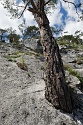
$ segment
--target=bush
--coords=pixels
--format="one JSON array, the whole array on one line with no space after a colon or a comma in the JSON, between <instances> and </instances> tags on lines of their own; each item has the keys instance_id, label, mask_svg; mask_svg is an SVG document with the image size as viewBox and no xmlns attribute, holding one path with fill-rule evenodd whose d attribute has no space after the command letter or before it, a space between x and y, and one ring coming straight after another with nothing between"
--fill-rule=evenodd
<instances>
[{"instance_id":1,"label":"bush","mask_svg":"<svg viewBox=\"0 0 83 125\"><path fill-rule=\"evenodd\" d=\"M64 69L67 70L68 70L69 74L70 74L77 77L79 79L80 83L80 89L83 90L83 77L81 77L79 72L75 71L70 67L68 65L64 65Z\"/></svg>"},{"instance_id":2,"label":"bush","mask_svg":"<svg viewBox=\"0 0 83 125\"><path fill-rule=\"evenodd\" d=\"M16 63L20 69L27 71L28 71L28 68L25 62L24 63L24 59L23 56L21 62L18 62Z\"/></svg>"}]
</instances>

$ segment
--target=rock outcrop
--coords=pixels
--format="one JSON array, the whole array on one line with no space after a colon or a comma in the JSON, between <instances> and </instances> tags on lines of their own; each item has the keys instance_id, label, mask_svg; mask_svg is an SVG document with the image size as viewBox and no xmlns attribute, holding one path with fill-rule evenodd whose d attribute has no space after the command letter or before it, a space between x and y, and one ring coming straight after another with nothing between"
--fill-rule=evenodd
<instances>
[{"instance_id":1,"label":"rock outcrop","mask_svg":"<svg viewBox=\"0 0 83 125\"><path fill-rule=\"evenodd\" d=\"M78 84L81 82L74 76L69 76L68 72L67 74L66 72L67 81L72 83L71 84L72 90L74 95L72 99L74 102L74 109L72 113L73 114L67 114L59 110L57 110L46 100L44 95L45 89L45 85L44 76L45 78L44 69L44 61L42 60L43 56L39 54L39 55L35 52L30 49L29 48L25 50L25 49L21 51L12 47L12 45L8 44L4 44L0 46L0 125L82 125L83 121L83 108L82 110L83 105L82 100L83 102L83 94L76 86L76 84ZM18 68L17 62L24 64L24 62L27 66L28 70L24 70L19 67ZM66 55L62 54L63 59L65 63L68 63L68 57L71 58L69 55Z\"/></svg>"}]
</instances>

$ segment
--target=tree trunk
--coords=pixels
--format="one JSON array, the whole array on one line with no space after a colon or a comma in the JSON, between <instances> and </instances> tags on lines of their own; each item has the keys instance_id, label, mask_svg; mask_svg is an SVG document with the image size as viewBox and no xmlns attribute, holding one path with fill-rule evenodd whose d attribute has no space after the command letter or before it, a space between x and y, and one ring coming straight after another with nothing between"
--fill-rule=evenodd
<instances>
[{"instance_id":1,"label":"tree trunk","mask_svg":"<svg viewBox=\"0 0 83 125\"><path fill-rule=\"evenodd\" d=\"M52 34L49 24L49 22L46 15L45 14L44 12L44 17L42 20L42 16L37 15L39 14L34 14L34 16L38 24L40 31L41 39L41 43L43 47L43 52L45 57L46 65L46 80L45 97L49 102L51 102L54 107L58 109L61 109L67 112L72 112L72 107L70 93L67 85L65 79L65 75L63 67L63 62L62 64L61 56L60 54L58 45Z\"/></svg>"}]
</instances>

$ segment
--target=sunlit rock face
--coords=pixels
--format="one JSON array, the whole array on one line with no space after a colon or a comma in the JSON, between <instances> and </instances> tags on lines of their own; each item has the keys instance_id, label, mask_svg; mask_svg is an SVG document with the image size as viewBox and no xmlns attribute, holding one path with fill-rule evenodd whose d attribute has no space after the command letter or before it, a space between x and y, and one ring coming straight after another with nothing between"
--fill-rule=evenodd
<instances>
[{"instance_id":1,"label":"sunlit rock face","mask_svg":"<svg viewBox=\"0 0 83 125\"><path fill-rule=\"evenodd\" d=\"M71 88L71 93L73 105L74 106L72 114L67 114L63 111L57 110L45 99L45 72L44 74L45 70L44 68L45 64L44 60L42 60L42 58L41 54L38 55L35 50L37 47L36 40L34 45L33 42L34 40L32 40L32 45L30 42L30 46L25 40L25 46L20 50L16 48L13 47L13 45L5 43L0 45L0 125L82 125L83 121L83 93L81 89L80 88L80 83L79 79L75 76L69 75L69 71L66 71L66 78L67 82ZM67 50L67 53L61 53L64 64L65 64L72 67L75 71L79 71L82 76L83 74L83 68L82 64L76 64L75 60L73 63L73 60L77 59L77 51L75 54L74 50ZM18 67L17 63L26 64L28 70L21 69L21 67Z\"/></svg>"}]
</instances>

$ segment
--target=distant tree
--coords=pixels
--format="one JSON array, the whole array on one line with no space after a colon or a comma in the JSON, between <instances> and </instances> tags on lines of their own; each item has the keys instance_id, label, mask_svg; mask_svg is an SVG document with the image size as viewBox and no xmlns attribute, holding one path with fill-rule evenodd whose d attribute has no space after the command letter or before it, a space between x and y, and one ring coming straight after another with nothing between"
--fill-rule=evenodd
<instances>
[{"instance_id":1,"label":"distant tree","mask_svg":"<svg viewBox=\"0 0 83 125\"><path fill-rule=\"evenodd\" d=\"M25 39L24 32L26 28L24 21L23 23L18 26L19 29L22 35L22 39L24 40Z\"/></svg>"},{"instance_id":2,"label":"distant tree","mask_svg":"<svg viewBox=\"0 0 83 125\"><path fill-rule=\"evenodd\" d=\"M24 31L24 37L31 37L29 38L35 37L36 38L40 36L39 29L38 27L34 26L28 26Z\"/></svg>"},{"instance_id":3,"label":"distant tree","mask_svg":"<svg viewBox=\"0 0 83 125\"><path fill-rule=\"evenodd\" d=\"M11 27L9 28L7 28L7 32L10 34L13 34L17 31L15 30Z\"/></svg>"},{"instance_id":4,"label":"distant tree","mask_svg":"<svg viewBox=\"0 0 83 125\"><path fill-rule=\"evenodd\" d=\"M81 44L83 44L83 40L80 38L83 37L83 32L79 30L78 29L75 33L76 38L79 42L80 41Z\"/></svg>"},{"instance_id":5,"label":"distant tree","mask_svg":"<svg viewBox=\"0 0 83 125\"><path fill-rule=\"evenodd\" d=\"M14 42L18 42L18 41L20 38L20 36L16 34L16 30L15 30L11 27L7 29L8 35L7 37L11 43Z\"/></svg>"},{"instance_id":6,"label":"distant tree","mask_svg":"<svg viewBox=\"0 0 83 125\"><path fill-rule=\"evenodd\" d=\"M72 35L65 35L59 39L65 41L66 40L70 42L71 40L72 44L74 43L79 44L81 43L81 39L80 39L79 35L74 36Z\"/></svg>"},{"instance_id":7,"label":"distant tree","mask_svg":"<svg viewBox=\"0 0 83 125\"><path fill-rule=\"evenodd\" d=\"M18 43L19 39L20 39L20 35L10 33L7 37L9 39L10 43L14 43L12 42Z\"/></svg>"}]
</instances>

